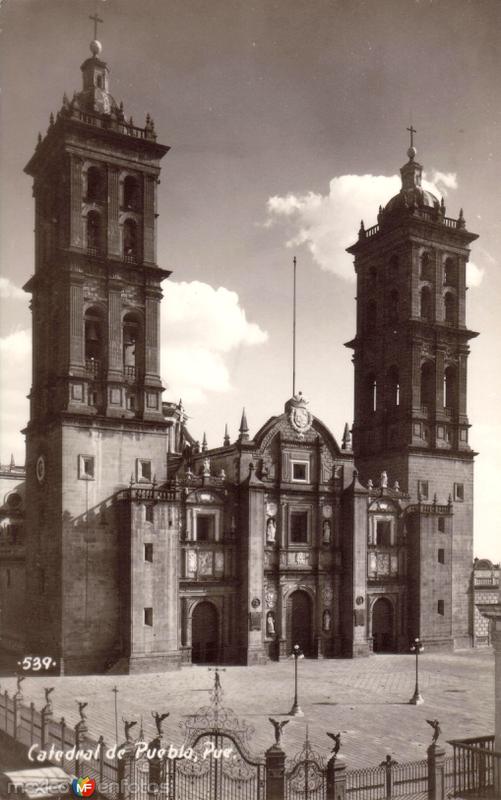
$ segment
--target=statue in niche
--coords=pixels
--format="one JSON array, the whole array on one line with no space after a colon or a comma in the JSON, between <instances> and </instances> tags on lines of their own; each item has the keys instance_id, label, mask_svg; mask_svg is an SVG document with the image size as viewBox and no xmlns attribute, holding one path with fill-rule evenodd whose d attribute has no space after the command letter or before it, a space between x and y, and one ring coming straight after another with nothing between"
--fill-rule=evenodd
<instances>
[{"instance_id":1,"label":"statue in niche","mask_svg":"<svg viewBox=\"0 0 501 800\"><path fill-rule=\"evenodd\" d=\"M275 618L273 612L268 612L266 620L266 631L268 636L273 636L276 634L275 623Z\"/></svg>"},{"instance_id":2,"label":"statue in niche","mask_svg":"<svg viewBox=\"0 0 501 800\"><path fill-rule=\"evenodd\" d=\"M276 539L276 523L274 518L269 517L266 524L266 539L267 543L275 543Z\"/></svg>"},{"instance_id":3,"label":"statue in niche","mask_svg":"<svg viewBox=\"0 0 501 800\"><path fill-rule=\"evenodd\" d=\"M329 632L331 629L331 613L327 608L323 613L323 628L324 632Z\"/></svg>"},{"instance_id":4,"label":"statue in niche","mask_svg":"<svg viewBox=\"0 0 501 800\"><path fill-rule=\"evenodd\" d=\"M123 350L123 356L124 366L135 366L136 362L136 341L130 336L124 339Z\"/></svg>"},{"instance_id":5,"label":"statue in niche","mask_svg":"<svg viewBox=\"0 0 501 800\"><path fill-rule=\"evenodd\" d=\"M210 476L210 460L209 458L205 458L203 462L203 476L208 477Z\"/></svg>"},{"instance_id":6,"label":"statue in niche","mask_svg":"<svg viewBox=\"0 0 501 800\"><path fill-rule=\"evenodd\" d=\"M388 486L388 476L386 471L381 472L380 481L380 487L383 488L387 488Z\"/></svg>"},{"instance_id":7,"label":"statue in niche","mask_svg":"<svg viewBox=\"0 0 501 800\"><path fill-rule=\"evenodd\" d=\"M195 551L187 551L187 569L188 573L195 573L197 568L197 556Z\"/></svg>"},{"instance_id":8,"label":"statue in niche","mask_svg":"<svg viewBox=\"0 0 501 800\"><path fill-rule=\"evenodd\" d=\"M330 520L327 519L323 521L322 529L323 531L323 543L326 544L330 544L331 540L331 525Z\"/></svg>"}]
</instances>

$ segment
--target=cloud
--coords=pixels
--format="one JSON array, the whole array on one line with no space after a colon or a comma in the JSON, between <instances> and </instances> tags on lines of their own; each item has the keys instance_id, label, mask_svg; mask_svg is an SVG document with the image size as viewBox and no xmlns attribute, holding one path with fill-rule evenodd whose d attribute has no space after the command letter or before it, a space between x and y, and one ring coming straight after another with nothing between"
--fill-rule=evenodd
<instances>
[{"instance_id":1,"label":"cloud","mask_svg":"<svg viewBox=\"0 0 501 800\"><path fill-rule=\"evenodd\" d=\"M279 222L287 224L289 237L286 243L289 248L305 245L320 268L347 280L355 280L352 257L344 251L347 247L356 241L361 219L367 228L375 223L379 205L385 205L389 199L400 191L401 181L398 175L389 176L361 175L344 175L331 178L328 194L324 195L310 191L304 194L287 194L283 196L273 196L268 199L266 227L270 227ZM438 197L446 197L449 192L458 188L456 173L444 173L434 169L430 174L423 173L423 187ZM468 285L479 286L485 269L470 263L468 267Z\"/></svg>"},{"instance_id":2,"label":"cloud","mask_svg":"<svg viewBox=\"0 0 501 800\"><path fill-rule=\"evenodd\" d=\"M458 189L457 177L456 173L444 173L433 169L430 181L427 180L427 173L423 172L423 181L422 181L424 188L434 193L446 197L448 193L448 189Z\"/></svg>"},{"instance_id":3,"label":"cloud","mask_svg":"<svg viewBox=\"0 0 501 800\"><path fill-rule=\"evenodd\" d=\"M344 249L356 241L360 220L365 219L367 227L375 217L380 203L384 204L399 191L400 183L398 176L376 176L368 175L345 175L334 177L330 182L328 195L323 195L312 192L300 195L272 196L267 203L268 218L271 222L281 220L289 224L292 235L287 242L287 247L307 246L314 260L323 270L331 272L347 280L354 280L354 274L352 258Z\"/></svg>"},{"instance_id":4,"label":"cloud","mask_svg":"<svg viewBox=\"0 0 501 800\"><path fill-rule=\"evenodd\" d=\"M0 456L3 463L13 453L18 464L24 463L24 448L23 441L20 431L26 424L29 412L29 404L26 398L30 387L31 347L31 335L29 330L18 330L5 337L0 339L0 369L2 373L3 379L0 385Z\"/></svg>"},{"instance_id":5,"label":"cloud","mask_svg":"<svg viewBox=\"0 0 501 800\"><path fill-rule=\"evenodd\" d=\"M483 279L485 269L477 266L474 262L468 261L466 268L466 285L469 287L476 287L480 285Z\"/></svg>"},{"instance_id":6,"label":"cloud","mask_svg":"<svg viewBox=\"0 0 501 800\"><path fill-rule=\"evenodd\" d=\"M17 286L11 282L8 278L4 277L0 277L0 298L5 299L19 299L26 300L27 296L25 292Z\"/></svg>"},{"instance_id":7,"label":"cloud","mask_svg":"<svg viewBox=\"0 0 501 800\"><path fill-rule=\"evenodd\" d=\"M190 282L169 282L165 284L165 297L162 304L162 374L168 384L168 396L172 399L182 398L187 403L206 402L209 392L228 392L232 389L226 357L232 352L242 347L258 345L267 341L268 334L255 323L248 321L237 294L223 287L216 289L206 283L194 281Z\"/></svg>"}]
</instances>

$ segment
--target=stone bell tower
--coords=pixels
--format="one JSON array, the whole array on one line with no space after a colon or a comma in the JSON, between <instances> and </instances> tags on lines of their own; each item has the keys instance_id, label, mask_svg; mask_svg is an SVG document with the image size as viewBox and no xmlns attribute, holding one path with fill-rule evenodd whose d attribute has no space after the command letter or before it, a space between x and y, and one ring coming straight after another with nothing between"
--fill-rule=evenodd
<instances>
[{"instance_id":1,"label":"stone bell tower","mask_svg":"<svg viewBox=\"0 0 501 800\"><path fill-rule=\"evenodd\" d=\"M108 498L131 482L150 482L165 475L165 421L162 414L160 367L160 317L161 283L170 273L156 264L156 193L161 160L169 148L158 143L152 118L148 115L144 127L136 126L110 94L109 67L101 57L101 44L95 39L90 43L91 55L81 66L83 85L70 101L65 94L62 105L24 170L32 177L35 203L35 272L24 288L32 294L33 336L33 369L30 420L27 427L28 551L28 645L59 660L62 668L102 662L104 653L118 646L117 545ZM94 627L100 604L104 612L103 623Z\"/></svg>"},{"instance_id":2,"label":"stone bell tower","mask_svg":"<svg viewBox=\"0 0 501 800\"><path fill-rule=\"evenodd\" d=\"M452 560L450 564L452 593L439 607L451 613L451 636L457 645L469 643L468 591L472 560L473 528L473 452L470 446L466 399L469 340L478 335L465 326L466 272L470 245L478 236L468 231L461 209L458 218L447 218L444 202L422 187L422 166L417 162L412 129L407 163L401 168L402 188L378 214L378 223L366 230L362 222L357 242L347 250L354 255L357 278L357 330L355 338L346 345L354 350L355 382L355 404L353 438L355 462L363 482L386 470L391 481L397 480L415 502L446 504L450 497L453 505ZM440 582L440 576L431 571L428 580ZM423 562L419 569L428 570L431 564Z\"/></svg>"}]
</instances>

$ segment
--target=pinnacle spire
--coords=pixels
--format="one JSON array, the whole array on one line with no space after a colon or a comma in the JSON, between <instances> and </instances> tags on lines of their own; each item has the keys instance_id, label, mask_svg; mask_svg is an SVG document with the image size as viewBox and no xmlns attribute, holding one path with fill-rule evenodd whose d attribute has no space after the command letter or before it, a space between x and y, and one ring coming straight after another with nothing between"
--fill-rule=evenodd
<instances>
[{"instance_id":1,"label":"pinnacle spire","mask_svg":"<svg viewBox=\"0 0 501 800\"><path fill-rule=\"evenodd\" d=\"M240 439L241 441L249 439L249 430L246 415L246 411L244 406L242 414L239 431L240 435Z\"/></svg>"},{"instance_id":2,"label":"pinnacle spire","mask_svg":"<svg viewBox=\"0 0 501 800\"><path fill-rule=\"evenodd\" d=\"M208 450L208 446L206 434L204 431L203 435L202 444L202 452L206 452Z\"/></svg>"},{"instance_id":3,"label":"pinnacle spire","mask_svg":"<svg viewBox=\"0 0 501 800\"><path fill-rule=\"evenodd\" d=\"M230 438L228 429L228 425L226 422L225 427L223 445L226 447L230 445Z\"/></svg>"},{"instance_id":4,"label":"pinnacle spire","mask_svg":"<svg viewBox=\"0 0 501 800\"><path fill-rule=\"evenodd\" d=\"M352 437L348 422L346 422L344 428L342 440L342 450L352 450Z\"/></svg>"}]
</instances>

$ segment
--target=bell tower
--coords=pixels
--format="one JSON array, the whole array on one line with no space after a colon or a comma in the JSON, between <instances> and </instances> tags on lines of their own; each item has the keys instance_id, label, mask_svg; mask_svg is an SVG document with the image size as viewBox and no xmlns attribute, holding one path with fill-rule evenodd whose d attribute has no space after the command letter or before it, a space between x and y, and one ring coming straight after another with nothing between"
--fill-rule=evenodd
<instances>
[{"instance_id":1,"label":"bell tower","mask_svg":"<svg viewBox=\"0 0 501 800\"><path fill-rule=\"evenodd\" d=\"M117 545L108 498L132 482L149 482L165 478L165 422L162 412L162 384L160 376L160 318L161 282L171 274L156 264L156 194L161 160L169 148L159 143L149 114L143 127L135 125L110 93L109 67L101 57L102 46L96 38L90 44L91 55L81 66L83 88L70 99L65 95L59 112L51 117L46 136L39 136L37 147L24 171L33 178L35 209L35 272L24 288L32 294L33 354L30 418L27 428L27 486L30 499L27 523L27 585L34 588L28 600L29 646L60 660L62 668L99 665L105 653L118 649L118 576L114 567ZM107 623L90 634L99 605L108 610ZM86 563L84 579L78 573L82 557Z\"/></svg>"},{"instance_id":2,"label":"bell tower","mask_svg":"<svg viewBox=\"0 0 501 800\"><path fill-rule=\"evenodd\" d=\"M415 503L453 504L451 634L456 644L469 644L468 595L473 543L473 452L470 446L466 399L469 340L478 335L465 326L466 270L470 245L478 236L467 230L462 210L457 219L446 216L445 204L422 187L422 166L417 162L411 125L411 143L407 152L408 160L401 169L402 189L378 214L377 224L367 230L361 222L358 241L347 250L354 255L357 280L357 329L355 338L346 345L354 350L355 382L355 401L353 439L355 462L363 481L377 478L384 470L406 490Z\"/></svg>"}]
</instances>

